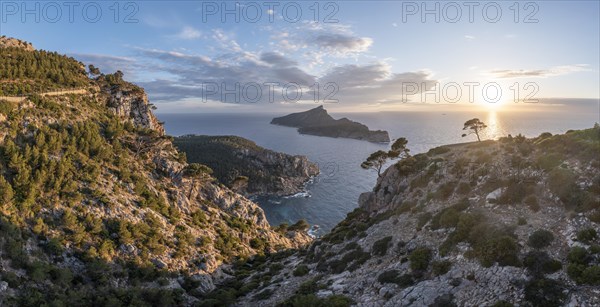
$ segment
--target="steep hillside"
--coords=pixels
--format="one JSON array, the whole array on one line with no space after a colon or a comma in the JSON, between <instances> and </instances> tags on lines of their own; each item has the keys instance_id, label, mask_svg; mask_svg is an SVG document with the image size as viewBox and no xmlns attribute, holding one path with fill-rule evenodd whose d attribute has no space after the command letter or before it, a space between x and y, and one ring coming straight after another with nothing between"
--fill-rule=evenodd
<instances>
[{"instance_id":1,"label":"steep hillside","mask_svg":"<svg viewBox=\"0 0 600 307\"><path fill-rule=\"evenodd\" d=\"M0 102L0 305L107 306L132 305L191 305L214 287L213 283L223 279L236 259L258 254L267 255L278 250L300 247L311 239L303 232L280 227L274 230L267 222L263 211L255 204L220 184L199 165L189 165L172 144L172 138L164 135L163 126L154 116L143 89L123 80L120 72L89 79L80 63L70 58L43 51L11 48L0 48L0 62L7 71L25 70L24 78L13 79L14 74L0 75L0 84L13 84L17 88L45 89L45 85L60 85L52 77L55 70L70 75L72 80L86 80L73 85L84 86L85 93L53 96L32 94L22 103ZM24 63L35 67L31 73ZM14 60L15 54L27 61Z\"/></svg>"},{"instance_id":2,"label":"steep hillside","mask_svg":"<svg viewBox=\"0 0 600 307\"><path fill-rule=\"evenodd\" d=\"M330 305L336 303L378 306L596 306L600 304L600 179L600 125L590 129L552 136L548 132L530 140L520 136L491 141L445 146L399 161L382 175L373 191L360 195L360 206L326 236L312 244L309 249L278 261L266 263L272 267L281 264L282 270L273 274L277 281L249 293L237 301L238 305L270 306L280 304L287 306ZM239 277L243 283L264 272L258 271Z\"/></svg>"},{"instance_id":3,"label":"steep hillside","mask_svg":"<svg viewBox=\"0 0 600 307\"><path fill-rule=\"evenodd\" d=\"M310 162L305 156L294 156L262 148L251 141L237 136L209 136L189 135L175 138L174 143L177 148L186 154L188 162L205 164L211 168L215 177L221 182L231 188L246 195L277 195L282 196L295 194L303 191L306 182L319 173L318 165Z\"/></svg>"}]
</instances>

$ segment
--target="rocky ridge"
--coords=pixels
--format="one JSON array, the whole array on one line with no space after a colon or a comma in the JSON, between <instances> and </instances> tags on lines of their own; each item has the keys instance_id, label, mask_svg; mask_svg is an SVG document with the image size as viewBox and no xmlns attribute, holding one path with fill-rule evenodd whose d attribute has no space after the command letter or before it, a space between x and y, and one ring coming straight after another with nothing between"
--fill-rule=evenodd
<instances>
[{"instance_id":1,"label":"rocky ridge","mask_svg":"<svg viewBox=\"0 0 600 307\"><path fill-rule=\"evenodd\" d=\"M537 138L510 137L499 140L439 147L399 162L385 171L373 191L361 195L358 208L327 235L313 243L308 250L284 259L284 269L275 277L284 276L283 281L252 292L240 299L238 305L273 306L283 302L287 304L315 302L341 296L351 300L350 305L367 306L592 306L600 304L599 276L600 260L600 178L599 174L600 125L593 128L555 136L544 134Z\"/></svg>"},{"instance_id":2,"label":"rocky ridge","mask_svg":"<svg viewBox=\"0 0 600 307\"><path fill-rule=\"evenodd\" d=\"M120 300L120 304L164 301L159 305L191 305L231 273L230 269L235 260L258 254L265 256L280 250L300 248L312 240L303 229L274 228L269 225L261 208L253 202L229 189L203 170L191 167L173 145L171 137L165 135L163 126L152 113L152 107L142 89L122 79L122 73L103 74L91 80L85 93L52 96L32 95L18 104L1 101L0 186L0 304L10 306L48 303L52 301L59 305L114 305L102 300L110 298ZM72 59L64 57L63 61L78 69L81 65ZM33 50L42 59L53 55ZM78 70L70 72L75 75L85 73Z\"/></svg>"},{"instance_id":3,"label":"rocky ridge","mask_svg":"<svg viewBox=\"0 0 600 307\"><path fill-rule=\"evenodd\" d=\"M283 196L295 194L304 191L305 185L310 179L320 173L317 165L311 162L304 156L295 156L269 150L258 146L252 141L237 136L207 136L189 135L176 138L174 142L178 149L186 153L189 162L205 164L213 169L214 175L224 184L247 196L266 196L270 195Z\"/></svg>"}]
</instances>

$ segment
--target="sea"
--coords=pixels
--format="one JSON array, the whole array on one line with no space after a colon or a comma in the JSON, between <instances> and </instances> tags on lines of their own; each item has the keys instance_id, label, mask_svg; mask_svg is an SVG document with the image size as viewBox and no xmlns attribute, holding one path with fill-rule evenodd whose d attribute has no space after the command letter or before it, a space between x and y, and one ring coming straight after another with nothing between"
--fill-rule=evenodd
<instances>
[{"instance_id":1,"label":"sea","mask_svg":"<svg viewBox=\"0 0 600 307\"><path fill-rule=\"evenodd\" d=\"M377 175L375 171L362 169L360 165L373 151L389 149L389 144L380 144L350 139L322 137L299 134L295 128L270 125L271 118L291 113L284 110L280 112L206 113L158 114L159 120L164 121L167 134L177 136L188 134L211 135L236 135L249 139L266 148L290 154L307 156L309 160L319 165L321 173L306 184L306 192L284 197L267 197L254 199L264 210L270 225L289 224L305 218L313 227L313 234L318 236L328 232L350 212L358 206L358 198L361 193L371 191L376 183ZM482 139L496 139L503 136L523 134L528 137L535 137L546 131L555 134L564 133L568 130L590 128L600 121L598 101L582 103L523 109L482 108L457 110L436 108L403 111L358 113L342 113L328 112L335 118L345 117L365 124L372 130L382 129L389 132L392 139L403 137L408 138L408 147L412 154L421 153L438 146L476 140L474 136L462 137L464 121L477 117L488 125Z\"/></svg>"}]
</instances>

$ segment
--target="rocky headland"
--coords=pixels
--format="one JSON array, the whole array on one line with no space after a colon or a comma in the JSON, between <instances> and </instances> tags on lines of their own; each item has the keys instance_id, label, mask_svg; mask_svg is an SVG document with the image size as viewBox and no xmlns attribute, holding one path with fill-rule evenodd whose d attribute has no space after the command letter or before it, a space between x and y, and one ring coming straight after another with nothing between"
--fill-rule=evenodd
<instances>
[{"instance_id":1,"label":"rocky headland","mask_svg":"<svg viewBox=\"0 0 600 307\"><path fill-rule=\"evenodd\" d=\"M388 143L390 140L388 132L380 130L372 131L366 126L360 123L352 121L346 118L336 120L327 113L323 106L320 106L304 112L294 113L281 117L274 118L270 123L273 124L298 128L298 133L319 136L339 138L347 138L379 143Z\"/></svg>"},{"instance_id":2,"label":"rocky headland","mask_svg":"<svg viewBox=\"0 0 600 307\"><path fill-rule=\"evenodd\" d=\"M189 135L175 138L174 143L179 150L186 153L188 162L193 163L200 163L208 166L214 171L213 175L221 182L231 188L247 196L285 196L294 194L304 191L307 182L319 173L319 169L317 165L311 162L304 156L295 156L266 149L257 145L252 141L236 136L212 136Z\"/></svg>"}]
</instances>

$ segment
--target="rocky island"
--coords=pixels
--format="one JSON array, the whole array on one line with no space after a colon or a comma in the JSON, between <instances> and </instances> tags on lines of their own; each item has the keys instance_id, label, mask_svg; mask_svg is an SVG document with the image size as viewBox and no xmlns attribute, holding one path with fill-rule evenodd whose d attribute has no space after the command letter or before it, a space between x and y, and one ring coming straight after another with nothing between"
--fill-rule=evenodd
<instances>
[{"instance_id":1,"label":"rocky island","mask_svg":"<svg viewBox=\"0 0 600 307\"><path fill-rule=\"evenodd\" d=\"M283 196L295 194L304 190L306 182L319 173L318 165L310 162L305 156L294 156L266 149L247 139L235 136L220 136L189 135L175 138L174 143L179 150L186 153L189 163L200 163L208 166L214 171L213 175L223 184L247 196L261 196L270 195Z\"/></svg>"},{"instance_id":2,"label":"rocky island","mask_svg":"<svg viewBox=\"0 0 600 307\"><path fill-rule=\"evenodd\" d=\"M367 126L357 122L352 121L346 118L336 120L329 115L322 105L304 112L294 113L281 117L274 118L270 123L273 124L298 128L298 132L302 134L339 138L348 138L380 143L385 143L390 142L389 133L381 130L373 131L369 130Z\"/></svg>"}]
</instances>

